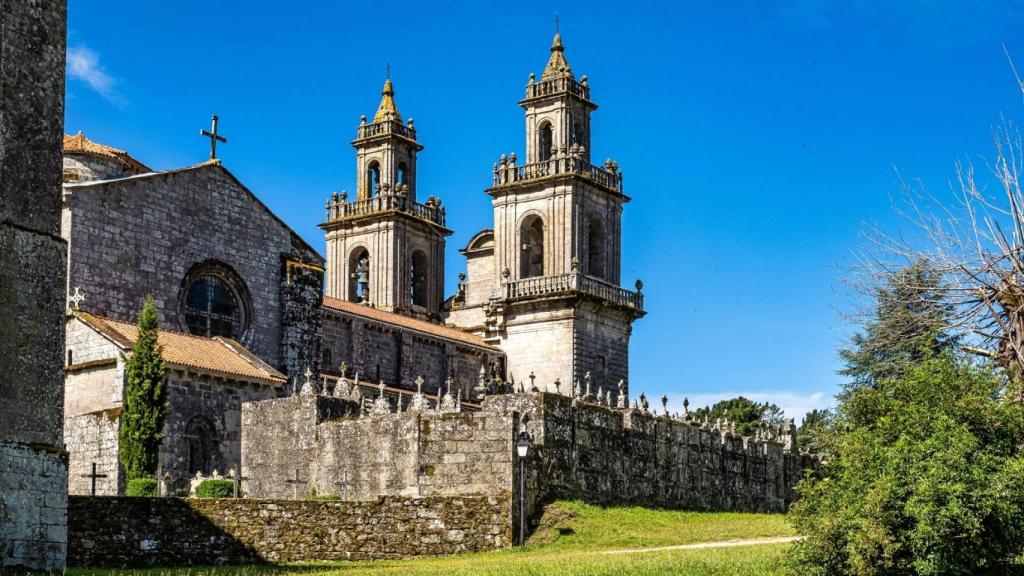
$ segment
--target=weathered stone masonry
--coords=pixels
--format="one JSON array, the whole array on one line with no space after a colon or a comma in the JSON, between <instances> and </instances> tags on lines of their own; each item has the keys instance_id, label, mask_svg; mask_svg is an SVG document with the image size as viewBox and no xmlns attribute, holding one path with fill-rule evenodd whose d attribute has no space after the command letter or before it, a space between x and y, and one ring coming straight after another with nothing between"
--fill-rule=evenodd
<instances>
[{"instance_id":1,"label":"weathered stone masonry","mask_svg":"<svg viewBox=\"0 0 1024 576\"><path fill-rule=\"evenodd\" d=\"M68 565L84 567L169 566L238 563L266 561L394 559L416 555L438 555L503 548L511 545L512 533L509 519L511 504L508 494L496 496L406 498L390 497L358 502L266 500L189 500L174 498L125 498L72 496L69 503L70 533Z\"/></svg>"},{"instance_id":2,"label":"weathered stone masonry","mask_svg":"<svg viewBox=\"0 0 1024 576\"><path fill-rule=\"evenodd\" d=\"M65 1L5 0L0 1L0 571L11 565L50 570L63 568L66 548L66 462L62 444L62 400L66 245L59 235L61 143L63 131L66 12Z\"/></svg>"}]
</instances>

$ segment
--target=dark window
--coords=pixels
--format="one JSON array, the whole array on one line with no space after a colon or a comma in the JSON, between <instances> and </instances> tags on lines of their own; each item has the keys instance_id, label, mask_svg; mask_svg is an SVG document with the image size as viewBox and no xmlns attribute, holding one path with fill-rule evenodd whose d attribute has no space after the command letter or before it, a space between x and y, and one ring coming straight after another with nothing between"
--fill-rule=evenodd
<instances>
[{"instance_id":1,"label":"dark window","mask_svg":"<svg viewBox=\"0 0 1024 576\"><path fill-rule=\"evenodd\" d=\"M610 388L607 388L607 384L606 380L607 376L606 358L602 355L596 355L595 359L594 374L593 373L594 380L593 384L598 387L606 387L606 391L610 391Z\"/></svg>"},{"instance_id":2,"label":"dark window","mask_svg":"<svg viewBox=\"0 0 1024 576\"><path fill-rule=\"evenodd\" d=\"M367 182L368 188L366 196L371 197L376 195L379 193L380 179L380 165L376 162L374 162L369 165L367 172Z\"/></svg>"},{"instance_id":3,"label":"dark window","mask_svg":"<svg viewBox=\"0 0 1024 576\"><path fill-rule=\"evenodd\" d=\"M241 324L241 311L237 297L221 278L212 274L203 274L192 279L187 288L185 300L185 317L189 333L210 337L217 336L236 338Z\"/></svg>"},{"instance_id":4,"label":"dark window","mask_svg":"<svg viewBox=\"0 0 1024 576\"><path fill-rule=\"evenodd\" d=\"M523 222L520 233L521 244L521 251L520 278L544 276L544 238L543 221L537 216L530 216Z\"/></svg>"},{"instance_id":5,"label":"dark window","mask_svg":"<svg viewBox=\"0 0 1024 576\"><path fill-rule=\"evenodd\" d=\"M427 289L428 281L427 259L424 253L420 251L413 252L411 260L411 300L414 305L419 306L427 306Z\"/></svg>"},{"instance_id":6,"label":"dark window","mask_svg":"<svg viewBox=\"0 0 1024 576\"><path fill-rule=\"evenodd\" d=\"M73 364L73 353L71 349L67 349L67 365L70 366Z\"/></svg>"},{"instance_id":7,"label":"dark window","mask_svg":"<svg viewBox=\"0 0 1024 576\"><path fill-rule=\"evenodd\" d=\"M212 422L203 416L196 416L189 421L186 427L185 437L187 445L188 469L189 475L193 475L197 472L209 475L218 464L219 457L217 434Z\"/></svg>"},{"instance_id":8,"label":"dark window","mask_svg":"<svg viewBox=\"0 0 1024 576\"><path fill-rule=\"evenodd\" d=\"M327 371L335 368L333 365L332 351L328 348L324 348L322 351L322 357L321 370Z\"/></svg>"},{"instance_id":9,"label":"dark window","mask_svg":"<svg viewBox=\"0 0 1024 576\"><path fill-rule=\"evenodd\" d=\"M370 256L368 251L364 248L357 248L351 254L349 260L350 279L349 290L349 300L353 302L369 302L370 272Z\"/></svg>"},{"instance_id":10,"label":"dark window","mask_svg":"<svg viewBox=\"0 0 1024 576\"><path fill-rule=\"evenodd\" d=\"M538 151L540 160L543 161L549 160L552 154L553 140L552 126L548 123L544 123L539 130L539 136L538 143L539 149Z\"/></svg>"}]
</instances>

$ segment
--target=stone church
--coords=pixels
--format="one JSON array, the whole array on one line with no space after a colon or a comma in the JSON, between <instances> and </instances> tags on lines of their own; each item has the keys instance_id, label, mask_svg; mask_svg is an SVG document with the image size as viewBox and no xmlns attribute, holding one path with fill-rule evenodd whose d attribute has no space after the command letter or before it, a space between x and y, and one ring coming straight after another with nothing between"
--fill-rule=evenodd
<instances>
[{"instance_id":1,"label":"stone church","mask_svg":"<svg viewBox=\"0 0 1024 576\"><path fill-rule=\"evenodd\" d=\"M574 386L613 390L628 383L628 344L633 321L643 316L643 293L619 287L622 210L627 201L617 163L591 164L590 119L595 108L586 75L576 79L557 34L539 80L531 73L521 105L526 114L525 154L502 154L486 192L494 208L494 224L477 233L460 252L466 257L466 272L450 297L445 291L446 209L441 199L417 187L417 155L422 149L413 120L400 115L390 77L385 83L376 114L360 119L355 136L356 191L330 195L323 223L326 258L303 240L215 157L194 166L160 171L151 169L125 151L91 141L83 133L65 137L61 236L68 242L65 442L70 452L71 493L118 493L124 488L116 461L125 358L130 354L136 318L148 294L155 299L169 374L170 407L160 465L182 487L196 473L224 472L240 462L239 426L242 402L295 394L303 385L329 389L341 375L357 378L360 399L368 404L380 395L399 408L421 387L429 402L451 394L465 411L475 409L486 384L500 383L570 394Z\"/></svg>"}]
</instances>

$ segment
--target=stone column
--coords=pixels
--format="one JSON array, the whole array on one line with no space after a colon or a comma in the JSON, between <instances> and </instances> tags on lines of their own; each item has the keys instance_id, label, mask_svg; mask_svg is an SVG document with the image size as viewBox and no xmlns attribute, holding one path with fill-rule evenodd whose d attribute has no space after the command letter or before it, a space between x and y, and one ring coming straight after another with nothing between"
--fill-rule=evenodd
<instances>
[{"instance_id":1,"label":"stone column","mask_svg":"<svg viewBox=\"0 0 1024 576\"><path fill-rule=\"evenodd\" d=\"M66 244L60 236L61 185L66 31L66 3L62 0L0 0L0 223L0 568L16 566L57 571L65 566L67 543L67 454L63 447L64 317L66 306Z\"/></svg>"}]
</instances>

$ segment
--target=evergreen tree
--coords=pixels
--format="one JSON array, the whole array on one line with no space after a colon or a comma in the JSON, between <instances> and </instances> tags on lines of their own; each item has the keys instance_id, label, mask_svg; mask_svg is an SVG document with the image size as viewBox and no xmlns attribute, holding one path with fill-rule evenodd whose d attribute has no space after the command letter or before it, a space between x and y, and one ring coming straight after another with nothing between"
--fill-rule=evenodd
<instances>
[{"instance_id":1,"label":"evergreen tree","mask_svg":"<svg viewBox=\"0 0 1024 576\"><path fill-rule=\"evenodd\" d=\"M797 443L800 449L806 451L817 454L825 454L823 434L826 434L830 425L833 416L831 411L826 409L822 410L817 409L813 409L805 415L800 426L797 430Z\"/></svg>"},{"instance_id":2,"label":"evergreen tree","mask_svg":"<svg viewBox=\"0 0 1024 576\"><path fill-rule=\"evenodd\" d=\"M854 379L846 386L847 390L862 386L873 386L882 379L901 376L905 367L912 366L924 358L955 346L958 339L948 333L953 307L947 299L941 276L923 259L889 274L875 292L870 318L865 324L862 331L851 338L850 347L839 351L845 366L839 373Z\"/></svg>"},{"instance_id":3,"label":"evergreen tree","mask_svg":"<svg viewBox=\"0 0 1024 576\"><path fill-rule=\"evenodd\" d=\"M711 424L720 418L734 422L737 433L743 436L749 436L753 434L760 422L765 421L772 426L780 425L784 422L785 416L783 410L776 405L767 403L758 403L742 396L717 402L711 408L705 407L696 409L693 414L695 420L702 421L706 415Z\"/></svg>"},{"instance_id":4,"label":"evergreen tree","mask_svg":"<svg viewBox=\"0 0 1024 576\"><path fill-rule=\"evenodd\" d=\"M155 473L158 461L158 453L163 434L163 428L167 410L166 369L157 340L158 331L157 316L152 297L148 296L138 321L138 333L131 355L126 364L127 383L123 395L123 407L119 437L119 457L128 479L142 478Z\"/></svg>"}]
</instances>

